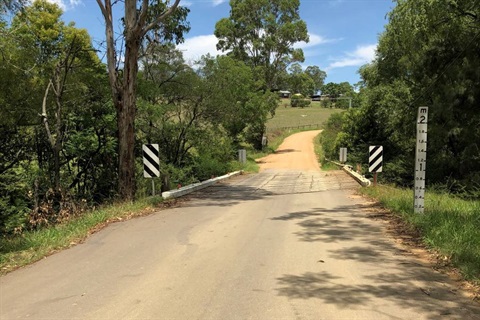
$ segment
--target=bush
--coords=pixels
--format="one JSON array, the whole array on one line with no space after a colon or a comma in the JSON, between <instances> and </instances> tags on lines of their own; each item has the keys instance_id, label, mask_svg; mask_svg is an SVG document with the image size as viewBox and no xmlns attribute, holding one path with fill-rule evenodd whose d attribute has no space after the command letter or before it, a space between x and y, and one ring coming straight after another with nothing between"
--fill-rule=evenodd
<instances>
[{"instance_id":1,"label":"bush","mask_svg":"<svg viewBox=\"0 0 480 320\"><path fill-rule=\"evenodd\" d=\"M303 108L308 106L312 103L311 102L310 100L305 98L303 95L299 94L296 94L292 96L291 101L291 107L299 107Z\"/></svg>"},{"instance_id":2,"label":"bush","mask_svg":"<svg viewBox=\"0 0 480 320\"><path fill-rule=\"evenodd\" d=\"M16 168L0 175L0 234L4 235L8 234L19 233L25 229L28 221L28 214L31 210L32 202L31 197L29 197L29 185L23 181L28 179L25 172L22 168Z\"/></svg>"},{"instance_id":3,"label":"bush","mask_svg":"<svg viewBox=\"0 0 480 320\"><path fill-rule=\"evenodd\" d=\"M320 142L322 146L324 158L320 161L325 164L325 157L331 160L336 160L338 156L339 133L341 133L342 126L343 122L343 113L337 113L331 115L327 122L325 130L321 134Z\"/></svg>"},{"instance_id":4,"label":"bush","mask_svg":"<svg viewBox=\"0 0 480 320\"><path fill-rule=\"evenodd\" d=\"M229 162L225 162L213 157L213 156L207 154L196 159L193 169L194 175L201 181L207 180L213 177L220 176L225 174L230 170L230 166Z\"/></svg>"}]
</instances>

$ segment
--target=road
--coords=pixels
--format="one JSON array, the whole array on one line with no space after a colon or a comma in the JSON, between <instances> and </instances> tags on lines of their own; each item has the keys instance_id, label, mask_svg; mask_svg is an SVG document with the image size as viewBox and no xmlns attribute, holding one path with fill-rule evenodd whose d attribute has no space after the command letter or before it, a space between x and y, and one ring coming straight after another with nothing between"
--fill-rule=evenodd
<instances>
[{"instance_id":1,"label":"road","mask_svg":"<svg viewBox=\"0 0 480 320\"><path fill-rule=\"evenodd\" d=\"M320 172L314 158L311 140L319 131L294 135L282 145L277 153L262 159L262 172L255 175L243 175L191 195L180 207L164 210L149 216L111 225L90 237L85 243L51 256L39 262L0 278L0 319L293 319L480 319L478 306L457 292L446 277L431 270L385 235L384 225L366 214L364 200L354 194L356 183L341 171Z\"/></svg>"}]
</instances>

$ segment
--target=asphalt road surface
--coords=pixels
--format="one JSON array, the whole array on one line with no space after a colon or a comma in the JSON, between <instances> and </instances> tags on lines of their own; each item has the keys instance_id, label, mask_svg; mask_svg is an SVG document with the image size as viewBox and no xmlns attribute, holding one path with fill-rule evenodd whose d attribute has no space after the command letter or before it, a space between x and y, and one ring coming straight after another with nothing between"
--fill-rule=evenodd
<instances>
[{"instance_id":1,"label":"asphalt road surface","mask_svg":"<svg viewBox=\"0 0 480 320\"><path fill-rule=\"evenodd\" d=\"M356 183L341 171L320 172L314 158L311 140L319 131L294 135L280 147L278 153L261 160L263 169L260 174L240 176L191 195L181 206L144 217L113 224L90 237L85 243L51 256L39 262L0 278L0 319L293 319L480 319L480 309L456 290L447 278L425 266L385 235L382 222L367 217L362 199L354 194Z\"/></svg>"}]
</instances>

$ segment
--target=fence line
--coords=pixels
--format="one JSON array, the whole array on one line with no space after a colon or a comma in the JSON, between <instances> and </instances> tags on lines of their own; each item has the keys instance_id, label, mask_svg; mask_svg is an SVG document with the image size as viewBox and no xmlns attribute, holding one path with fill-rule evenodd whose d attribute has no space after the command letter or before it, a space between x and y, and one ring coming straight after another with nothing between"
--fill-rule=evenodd
<instances>
[{"instance_id":1,"label":"fence line","mask_svg":"<svg viewBox=\"0 0 480 320\"><path fill-rule=\"evenodd\" d=\"M266 132L270 131L275 130L280 130L299 129L320 129L322 125L323 124L309 124L307 125L292 126L286 127L281 127L267 128Z\"/></svg>"}]
</instances>

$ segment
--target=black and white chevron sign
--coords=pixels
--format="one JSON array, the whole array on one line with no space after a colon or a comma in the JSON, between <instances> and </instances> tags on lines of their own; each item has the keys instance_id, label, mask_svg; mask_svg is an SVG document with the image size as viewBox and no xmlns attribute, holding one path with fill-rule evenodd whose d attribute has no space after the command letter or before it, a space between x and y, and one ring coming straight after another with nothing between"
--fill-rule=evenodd
<instances>
[{"instance_id":1,"label":"black and white chevron sign","mask_svg":"<svg viewBox=\"0 0 480 320\"><path fill-rule=\"evenodd\" d=\"M158 144L144 144L142 147L143 153L144 173L144 177L147 178L159 177L160 175L159 168L160 170L159 161L159 148Z\"/></svg>"},{"instance_id":2,"label":"black and white chevron sign","mask_svg":"<svg viewBox=\"0 0 480 320\"><path fill-rule=\"evenodd\" d=\"M369 149L369 172L382 172L383 164L383 146L370 146Z\"/></svg>"}]
</instances>

